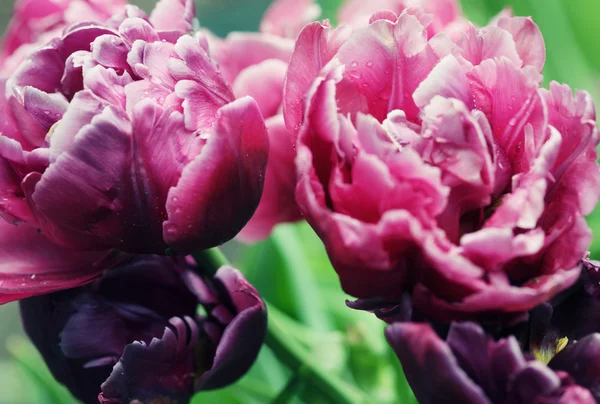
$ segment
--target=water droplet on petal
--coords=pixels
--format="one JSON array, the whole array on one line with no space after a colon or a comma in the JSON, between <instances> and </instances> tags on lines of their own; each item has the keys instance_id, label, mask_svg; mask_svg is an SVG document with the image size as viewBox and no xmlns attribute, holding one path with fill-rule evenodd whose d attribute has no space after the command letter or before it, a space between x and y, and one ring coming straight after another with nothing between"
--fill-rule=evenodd
<instances>
[{"instance_id":1,"label":"water droplet on petal","mask_svg":"<svg viewBox=\"0 0 600 404\"><path fill-rule=\"evenodd\" d=\"M44 110L44 114L49 115L50 113L50 111L48 110Z\"/></svg>"},{"instance_id":2,"label":"water droplet on petal","mask_svg":"<svg viewBox=\"0 0 600 404\"><path fill-rule=\"evenodd\" d=\"M357 67L359 65L358 60L357 62L356 60L352 62L351 65L353 67Z\"/></svg>"},{"instance_id":3,"label":"water droplet on petal","mask_svg":"<svg viewBox=\"0 0 600 404\"><path fill-rule=\"evenodd\" d=\"M373 61L369 60L366 64L367 67L372 67L373 65Z\"/></svg>"},{"instance_id":4,"label":"water droplet on petal","mask_svg":"<svg viewBox=\"0 0 600 404\"><path fill-rule=\"evenodd\" d=\"M176 196L173 196L172 198L172 202L176 202L180 199Z\"/></svg>"}]
</instances>

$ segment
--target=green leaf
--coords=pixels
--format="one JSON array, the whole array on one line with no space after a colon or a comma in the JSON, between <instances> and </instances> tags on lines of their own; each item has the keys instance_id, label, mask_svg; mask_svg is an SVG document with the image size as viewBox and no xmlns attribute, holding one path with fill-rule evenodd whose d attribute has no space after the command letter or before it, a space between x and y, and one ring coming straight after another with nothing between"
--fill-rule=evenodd
<instances>
[{"instance_id":1,"label":"green leaf","mask_svg":"<svg viewBox=\"0 0 600 404\"><path fill-rule=\"evenodd\" d=\"M27 392L37 398L31 402L43 404L74 404L78 402L65 387L60 384L55 380L38 352L32 344L25 337L11 337L7 343L7 348L13 358L15 363L25 376L25 380L31 389Z\"/></svg>"}]
</instances>

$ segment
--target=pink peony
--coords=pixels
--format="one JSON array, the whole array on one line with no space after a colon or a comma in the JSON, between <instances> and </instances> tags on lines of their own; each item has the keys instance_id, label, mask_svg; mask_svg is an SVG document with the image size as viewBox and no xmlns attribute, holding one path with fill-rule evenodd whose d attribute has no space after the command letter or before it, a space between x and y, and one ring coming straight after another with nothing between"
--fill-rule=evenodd
<instances>
[{"instance_id":1,"label":"pink peony","mask_svg":"<svg viewBox=\"0 0 600 404\"><path fill-rule=\"evenodd\" d=\"M0 214L11 223L25 223L38 228L52 243L78 250L100 250L113 248L135 253L163 253L168 246L180 252L212 247L233 238L251 217L260 200L268 151L268 138L258 104L249 97L235 98L208 55L206 38L202 35L190 36L194 12L192 0L161 0L149 19L138 7L130 6L103 24L81 23L70 26L61 36L34 52L6 82L5 118L0 124L0 180L3 184L0 197Z\"/></svg>"},{"instance_id":2,"label":"pink peony","mask_svg":"<svg viewBox=\"0 0 600 404\"><path fill-rule=\"evenodd\" d=\"M0 74L9 75L31 53L54 38L60 37L63 30L71 24L86 21L102 22L121 10L127 2L123 0L17 0L14 7L14 14L4 35L2 48L0 52Z\"/></svg>"},{"instance_id":3,"label":"pink peony","mask_svg":"<svg viewBox=\"0 0 600 404\"><path fill-rule=\"evenodd\" d=\"M295 200L296 174L294 165L296 132L284 124L282 106L285 76L294 45L294 40L305 25L320 15L320 9L313 0L275 0L265 14L260 26L261 33L231 33L224 41L209 34L211 55L218 63L224 77L232 87L236 97L249 95L256 99L266 120L270 142L270 153L262 199L255 214L239 235L240 241L253 242L266 238L277 223L299 221L302 217ZM359 2L348 0L341 9L339 18L342 23L359 27L367 24L373 11L379 11L388 9L401 10L409 6L425 5L427 10L441 15L434 15L435 25L439 29L464 26L458 5L452 0L434 1L424 0L399 1ZM312 76L305 76L306 86L299 91L303 96L309 84L316 74L316 70ZM340 32L348 32L351 27L342 27Z\"/></svg>"},{"instance_id":4,"label":"pink peony","mask_svg":"<svg viewBox=\"0 0 600 404\"><path fill-rule=\"evenodd\" d=\"M443 321L502 313L523 313L574 283L580 272L578 264L592 237L584 218L596 205L600 190L600 175L595 148L598 139L593 102L588 94L577 90L574 96L567 86L551 83L550 90L540 89L545 47L540 31L530 18L501 17L481 30L471 26L454 41L445 33L430 36L427 24L432 19L418 9L407 9L397 17L393 12L377 13L368 26L352 33L316 23L307 26L300 35L288 70L285 119L289 128L299 131L296 162L299 178L296 195L303 214L322 239L346 292L361 298L387 300L392 305L409 291L416 309Z\"/></svg>"}]
</instances>

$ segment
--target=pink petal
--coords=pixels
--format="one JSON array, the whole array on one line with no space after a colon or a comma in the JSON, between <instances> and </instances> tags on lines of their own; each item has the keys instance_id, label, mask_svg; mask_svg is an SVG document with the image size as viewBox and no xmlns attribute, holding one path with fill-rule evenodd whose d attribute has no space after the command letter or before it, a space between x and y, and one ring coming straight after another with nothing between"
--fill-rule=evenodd
<instances>
[{"instance_id":1,"label":"pink petal","mask_svg":"<svg viewBox=\"0 0 600 404\"><path fill-rule=\"evenodd\" d=\"M304 26L310 22L318 18L321 12L320 7L316 4L314 0L274 0L264 15L260 27L260 31L266 33L288 38L295 39Z\"/></svg>"},{"instance_id":2,"label":"pink petal","mask_svg":"<svg viewBox=\"0 0 600 404\"><path fill-rule=\"evenodd\" d=\"M177 82L175 92L179 98L183 99L183 107L187 130L207 130L215 120L215 115L218 109L234 99L232 92L216 69L199 40L190 36L182 36L175 46L175 52L180 56L182 60L169 59L169 72Z\"/></svg>"},{"instance_id":3,"label":"pink petal","mask_svg":"<svg viewBox=\"0 0 600 404\"><path fill-rule=\"evenodd\" d=\"M77 134L82 127L92 121L93 117L97 115L104 109L105 103L95 96L89 91L80 91L75 96L69 105L69 107L63 116L63 118L55 128L50 138L50 148L52 160L56 160L59 156L71 146Z\"/></svg>"},{"instance_id":4,"label":"pink petal","mask_svg":"<svg viewBox=\"0 0 600 404\"><path fill-rule=\"evenodd\" d=\"M249 96L237 100L220 109L218 115L215 128L209 137L201 152L192 163L186 166L177 185L169 191L167 206L168 219L163 225L165 241L177 251L190 251L213 247L233 238L250 219L260 201L268 155L268 135L258 105Z\"/></svg>"},{"instance_id":5,"label":"pink petal","mask_svg":"<svg viewBox=\"0 0 600 404\"><path fill-rule=\"evenodd\" d=\"M248 95L255 99L259 105L263 116L267 117L271 117L277 114L281 106L283 95L283 88L287 67L286 63L276 59L267 59L265 61L242 70L235 80L232 86L234 95L239 98Z\"/></svg>"},{"instance_id":6,"label":"pink petal","mask_svg":"<svg viewBox=\"0 0 600 404\"><path fill-rule=\"evenodd\" d=\"M75 252L62 248L53 244L36 229L27 225L15 226L0 220L0 254L2 258L0 265L0 304L33 296L76 287L89 282L101 275L104 270L110 268L101 264L101 260L108 256L106 251Z\"/></svg>"},{"instance_id":7,"label":"pink petal","mask_svg":"<svg viewBox=\"0 0 600 404\"><path fill-rule=\"evenodd\" d=\"M147 43L143 41L136 41L133 45L131 50L127 56L127 62L135 74L142 78L150 81L154 84L161 85L172 90L175 84L175 81L169 72L168 64L170 59L176 57L175 49L173 44L166 42L159 42Z\"/></svg>"},{"instance_id":8,"label":"pink petal","mask_svg":"<svg viewBox=\"0 0 600 404\"><path fill-rule=\"evenodd\" d=\"M509 59L503 57L495 60L488 59L475 68L468 76L471 81L471 89L473 96L473 105L467 106L478 109L485 113L493 130L494 137L505 152L514 172L519 172L528 168L522 166L522 155L527 152L525 141L525 127L538 104L538 97L537 90L541 81L541 76L532 66L527 66L521 69L514 65ZM535 136L546 136L543 131ZM513 83L508 87L502 83Z\"/></svg>"},{"instance_id":9,"label":"pink petal","mask_svg":"<svg viewBox=\"0 0 600 404\"><path fill-rule=\"evenodd\" d=\"M196 15L194 0L160 0L156 5L150 16L150 21L155 28L159 30L179 30L184 32L193 31L192 22Z\"/></svg>"},{"instance_id":10,"label":"pink petal","mask_svg":"<svg viewBox=\"0 0 600 404\"><path fill-rule=\"evenodd\" d=\"M106 67L111 67L117 69L127 69L126 56L128 52L128 48L126 44L119 36L113 35L101 35L92 42L92 56L98 63Z\"/></svg>"},{"instance_id":11,"label":"pink petal","mask_svg":"<svg viewBox=\"0 0 600 404\"><path fill-rule=\"evenodd\" d=\"M135 17L126 19L119 25L119 34L129 46L132 46L137 39L149 43L157 41L160 41L160 38L152 25L143 19Z\"/></svg>"},{"instance_id":12,"label":"pink petal","mask_svg":"<svg viewBox=\"0 0 600 404\"><path fill-rule=\"evenodd\" d=\"M61 119L69 104L63 95L59 93L48 94L33 87L27 86L22 89L23 105L25 109L43 128L47 130L58 121Z\"/></svg>"},{"instance_id":13,"label":"pink petal","mask_svg":"<svg viewBox=\"0 0 600 404\"><path fill-rule=\"evenodd\" d=\"M221 73L226 81L231 84L243 69L258 64L269 59L276 59L288 63L292 53L294 43L291 39L283 38L268 34L234 32L228 35L225 40L217 39L209 34L207 37L210 43L210 55L219 65Z\"/></svg>"},{"instance_id":14,"label":"pink petal","mask_svg":"<svg viewBox=\"0 0 600 404\"><path fill-rule=\"evenodd\" d=\"M429 51L426 31L416 16L403 13L395 24L386 20L377 20L367 28L356 32L341 46L338 52L338 58L346 67L344 77L364 98L368 107L368 113L381 121L394 109L402 109L410 121L416 121L419 111L412 98L412 94L438 61L438 57ZM352 94L347 97L358 97Z\"/></svg>"},{"instance_id":15,"label":"pink petal","mask_svg":"<svg viewBox=\"0 0 600 404\"><path fill-rule=\"evenodd\" d=\"M132 144L132 127L127 117L119 110L112 107L106 107L94 117L89 124L81 127L70 148L62 153L41 176L35 187L31 200L40 219L42 229L47 237L60 244L78 248L100 248L113 247L132 252L163 252L165 247L161 237L160 220L161 213L150 201L156 203L155 199L149 198L145 191L152 191L145 182L145 170L140 166Z\"/></svg>"},{"instance_id":16,"label":"pink petal","mask_svg":"<svg viewBox=\"0 0 600 404\"><path fill-rule=\"evenodd\" d=\"M322 24L317 22L306 25L299 35L290 61L285 85L284 114L286 125L289 130L297 133L303 120L305 96L313 81L319 74L320 70L331 60L341 46L350 35L350 30L346 27L342 27L332 30L328 23Z\"/></svg>"},{"instance_id":17,"label":"pink petal","mask_svg":"<svg viewBox=\"0 0 600 404\"><path fill-rule=\"evenodd\" d=\"M469 29L457 43L461 49L461 55L473 65L476 66L480 64L485 60L503 57L508 59L517 67L521 67L523 63L517 51L515 42L511 34L505 30L494 26L489 26L484 28L478 29L471 25Z\"/></svg>"},{"instance_id":18,"label":"pink petal","mask_svg":"<svg viewBox=\"0 0 600 404\"><path fill-rule=\"evenodd\" d=\"M495 22L497 26L509 32L512 36L515 42L517 51L524 65L531 65L541 73L545 62L546 54L545 42L542 35L538 27L530 17L501 17Z\"/></svg>"},{"instance_id":19,"label":"pink petal","mask_svg":"<svg viewBox=\"0 0 600 404\"><path fill-rule=\"evenodd\" d=\"M256 242L267 237L276 224L296 221L302 218L295 199L296 179L296 174L294 162L295 156L295 138L286 128L281 114L267 120L266 123L269 136L269 157L265 177L263 193L258 207L253 217L238 235L239 239L247 243Z\"/></svg>"}]
</instances>

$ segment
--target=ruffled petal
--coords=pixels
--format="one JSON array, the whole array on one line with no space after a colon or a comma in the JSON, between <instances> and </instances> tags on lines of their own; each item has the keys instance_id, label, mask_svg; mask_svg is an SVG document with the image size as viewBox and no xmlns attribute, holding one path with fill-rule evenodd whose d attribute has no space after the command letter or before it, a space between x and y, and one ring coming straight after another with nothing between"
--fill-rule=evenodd
<instances>
[{"instance_id":1,"label":"ruffled petal","mask_svg":"<svg viewBox=\"0 0 600 404\"><path fill-rule=\"evenodd\" d=\"M166 242L177 251L189 251L213 247L233 238L250 219L259 203L262 192L268 156L268 137L265 125L256 102L248 97L237 100L220 109L215 126L198 156L185 168L177 185L169 191L167 205L168 220L163 224L163 234Z\"/></svg>"}]
</instances>

